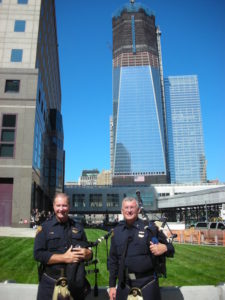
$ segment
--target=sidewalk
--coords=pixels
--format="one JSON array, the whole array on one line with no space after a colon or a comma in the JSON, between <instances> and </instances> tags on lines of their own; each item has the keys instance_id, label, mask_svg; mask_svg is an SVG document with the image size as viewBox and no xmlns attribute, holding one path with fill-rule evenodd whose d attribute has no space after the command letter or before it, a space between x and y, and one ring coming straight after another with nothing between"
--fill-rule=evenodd
<instances>
[{"instance_id":1,"label":"sidewalk","mask_svg":"<svg viewBox=\"0 0 225 300\"><path fill-rule=\"evenodd\" d=\"M169 287L161 288L161 292L162 300L225 300L225 285L220 285L218 286L196 286L174 287ZM31 284L19 284L9 283L5 284L0 282L0 300L35 300L37 292L37 285ZM93 289L86 299L87 300L109 300L108 295L106 289L102 288L99 288L97 298L93 294Z\"/></svg>"},{"instance_id":2,"label":"sidewalk","mask_svg":"<svg viewBox=\"0 0 225 300\"><path fill-rule=\"evenodd\" d=\"M32 237L34 238L36 233L36 229L30 228L22 228L4 227L0 227L0 236L17 237Z\"/></svg>"}]
</instances>

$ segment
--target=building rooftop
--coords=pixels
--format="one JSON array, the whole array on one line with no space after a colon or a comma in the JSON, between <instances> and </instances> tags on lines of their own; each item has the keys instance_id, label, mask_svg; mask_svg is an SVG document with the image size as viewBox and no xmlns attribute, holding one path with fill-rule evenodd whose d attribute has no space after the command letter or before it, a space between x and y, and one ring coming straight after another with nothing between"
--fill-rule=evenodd
<instances>
[{"instance_id":1,"label":"building rooftop","mask_svg":"<svg viewBox=\"0 0 225 300\"><path fill-rule=\"evenodd\" d=\"M117 18L117 17L121 16L122 12L128 12L132 13L133 12L137 12L143 10L144 10L145 13L150 16L153 15L155 15L153 11L152 11L147 7L141 3L132 1L130 3L126 4L125 4L114 13L113 14L113 18Z\"/></svg>"}]
</instances>

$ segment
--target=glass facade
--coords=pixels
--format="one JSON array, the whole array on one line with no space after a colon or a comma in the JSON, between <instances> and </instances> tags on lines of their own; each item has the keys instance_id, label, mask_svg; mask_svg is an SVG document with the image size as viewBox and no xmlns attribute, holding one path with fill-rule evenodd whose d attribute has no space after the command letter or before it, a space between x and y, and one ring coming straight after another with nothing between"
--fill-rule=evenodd
<instances>
[{"instance_id":1,"label":"glass facade","mask_svg":"<svg viewBox=\"0 0 225 300\"><path fill-rule=\"evenodd\" d=\"M158 195L155 189L152 185L146 186L84 186L65 184L65 193L70 197L70 203L71 213L81 213L83 212L92 214L97 212L100 213L104 213L107 211L113 213L120 213L121 211L122 200L126 197L137 197L136 193L137 189L140 191L143 204L146 210L151 210L153 211L157 209L157 199Z\"/></svg>"},{"instance_id":2,"label":"glass facade","mask_svg":"<svg viewBox=\"0 0 225 300\"><path fill-rule=\"evenodd\" d=\"M198 85L198 77L193 75L194 76L171 76L164 79L167 114L168 145L169 159L169 164L171 183L201 183L206 182L206 163L204 149L203 135L201 114L199 90Z\"/></svg>"},{"instance_id":3,"label":"glass facade","mask_svg":"<svg viewBox=\"0 0 225 300\"><path fill-rule=\"evenodd\" d=\"M72 197L72 205L73 207L78 209L80 208L84 208L85 206L85 194L73 194Z\"/></svg>"},{"instance_id":4,"label":"glass facade","mask_svg":"<svg viewBox=\"0 0 225 300\"><path fill-rule=\"evenodd\" d=\"M158 69L150 66L132 66L128 67L115 68L113 76L114 112L114 151L115 155L114 160L114 175L159 174L166 174L166 168L164 148L163 123L161 102L160 75Z\"/></svg>"}]
</instances>

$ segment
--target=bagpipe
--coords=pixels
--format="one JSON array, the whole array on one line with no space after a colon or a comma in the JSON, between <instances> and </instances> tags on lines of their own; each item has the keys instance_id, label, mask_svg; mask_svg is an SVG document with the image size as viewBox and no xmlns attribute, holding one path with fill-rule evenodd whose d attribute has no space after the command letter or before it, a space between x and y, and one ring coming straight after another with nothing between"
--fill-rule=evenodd
<instances>
[{"instance_id":1,"label":"bagpipe","mask_svg":"<svg viewBox=\"0 0 225 300\"><path fill-rule=\"evenodd\" d=\"M154 222L154 223L158 228L161 231L163 231L165 227L166 226L171 236L167 237L168 242L172 243L173 241L177 236L177 234L174 234L170 228L168 224L167 219L168 218L164 217L159 218L158 216L154 215L155 218L156 216L156 220L150 220L149 216L147 214L148 212L144 209L143 202L141 198L140 191L137 191L136 193L139 206L141 215L142 215L142 219L144 220L146 224L146 228Z\"/></svg>"},{"instance_id":2,"label":"bagpipe","mask_svg":"<svg viewBox=\"0 0 225 300\"><path fill-rule=\"evenodd\" d=\"M94 265L94 269L90 270L86 270L86 274L89 274L94 273L95 275L94 293L94 297L97 297L98 295L98 277L99 269L97 268L98 258L98 245L105 240L106 242L106 256L107 260L105 261L108 261L108 254L109 256L108 247L108 240L111 235L113 231L112 229L104 235L98 238L95 242L90 242L89 240L89 247L94 248L94 255L92 260L87 262L85 262L85 267L87 267L91 265Z\"/></svg>"},{"instance_id":3,"label":"bagpipe","mask_svg":"<svg viewBox=\"0 0 225 300\"><path fill-rule=\"evenodd\" d=\"M145 230L149 230L150 231L152 236L151 238L151 242L155 244L158 244L159 242L163 242L163 240L160 240L160 237L164 237L167 241L168 243L172 244L174 239L177 237L177 234L174 234L170 228L168 224L167 219L168 218L164 217L159 218L158 216L154 215L155 218L156 216L156 220L150 220L150 219L147 213L148 213L144 208L142 199L141 198L140 191L137 191L136 193L140 211L142 218L146 225L145 226ZM157 275L157 277L162 277L166 278L167 277L166 268L166 257L164 254L153 258L155 261L155 271ZM164 232L165 225L166 226L169 232L170 236L166 235Z\"/></svg>"}]
</instances>

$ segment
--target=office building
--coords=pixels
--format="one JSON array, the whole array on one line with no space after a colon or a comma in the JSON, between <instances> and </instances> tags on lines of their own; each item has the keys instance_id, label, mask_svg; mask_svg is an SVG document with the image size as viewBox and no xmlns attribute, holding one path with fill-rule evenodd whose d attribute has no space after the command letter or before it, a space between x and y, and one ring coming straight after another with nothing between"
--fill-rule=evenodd
<instances>
[{"instance_id":1,"label":"office building","mask_svg":"<svg viewBox=\"0 0 225 300\"><path fill-rule=\"evenodd\" d=\"M163 83L162 76L160 44L160 32L155 23L155 17L153 13L143 5L131 1L129 4L125 5L113 15L112 23L113 31L113 117L110 123L112 144L111 151L111 163L113 184L118 185L144 185L154 183L168 183L167 174L165 120L165 115L164 102L162 90Z\"/></svg>"},{"instance_id":2,"label":"office building","mask_svg":"<svg viewBox=\"0 0 225 300\"><path fill-rule=\"evenodd\" d=\"M95 169L91 169L93 170L84 170L83 169L82 174L79 178L78 183L79 185L88 186L96 185L97 183L97 178L99 174L99 170Z\"/></svg>"},{"instance_id":3,"label":"office building","mask_svg":"<svg viewBox=\"0 0 225 300\"><path fill-rule=\"evenodd\" d=\"M167 119L168 141L169 166L171 183L202 183L206 182L206 164L204 148L200 100L198 82L197 76L188 75L190 76L170 76L165 79L165 90Z\"/></svg>"},{"instance_id":4,"label":"office building","mask_svg":"<svg viewBox=\"0 0 225 300\"><path fill-rule=\"evenodd\" d=\"M112 179L111 170L102 170L102 172L98 174L97 179L97 180L96 184L99 185L111 185L112 183Z\"/></svg>"},{"instance_id":5,"label":"office building","mask_svg":"<svg viewBox=\"0 0 225 300\"><path fill-rule=\"evenodd\" d=\"M47 210L52 207L52 199L55 192L63 190L64 174L63 129L61 110L61 93L58 52L58 48L54 0L5 0L0 2L0 123L0 226L17 226L19 221L23 219L25 225L29 223L30 214L32 209Z\"/></svg>"}]
</instances>

